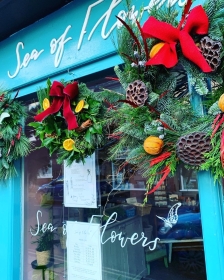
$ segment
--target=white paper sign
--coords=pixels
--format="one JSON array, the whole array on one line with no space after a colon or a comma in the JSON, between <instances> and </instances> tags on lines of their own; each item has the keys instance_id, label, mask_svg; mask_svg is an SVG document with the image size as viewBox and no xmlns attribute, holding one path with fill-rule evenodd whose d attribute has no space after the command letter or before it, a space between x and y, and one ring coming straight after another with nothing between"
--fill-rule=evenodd
<instances>
[{"instance_id":1,"label":"white paper sign","mask_svg":"<svg viewBox=\"0 0 224 280\"><path fill-rule=\"evenodd\" d=\"M81 222L67 221L67 228L66 226L67 234L67 264L68 280L102 280L102 266L101 253L100 230L100 224L88 223Z\"/></svg>"},{"instance_id":2,"label":"white paper sign","mask_svg":"<svg viewBox=\"0 0 224 280\"><path fill-rule=\"evenodd\" d=\"M90 208L97 208L97 197L96 180L95 157L95 153L90 157L86 158L85 164L81 163L74 163L70 166L66 166L66 161L64 167L64 205L67 207Z\"/></svg>"}]
</instances>

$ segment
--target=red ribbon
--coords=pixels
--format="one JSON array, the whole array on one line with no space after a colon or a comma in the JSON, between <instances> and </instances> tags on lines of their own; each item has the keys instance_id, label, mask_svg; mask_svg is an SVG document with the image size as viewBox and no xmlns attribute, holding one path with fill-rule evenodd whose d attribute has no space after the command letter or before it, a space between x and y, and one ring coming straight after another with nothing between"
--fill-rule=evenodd
<instances>
[{"instance_id":1,"label":"red ribbon","mask_svg":"<svg viewBox=\"0 0 224 280\"><path fill-rule=\"evenodd\" d=\"M157 65L161 64L168 68L174 67L178 61L176 49L176 45L179 41L182 51L183 55L189 60L196 64L204 72L211 72L212 70L201 53L200 52L190 34L192 32L199 35L204 35L208 33L209 21L207 16L202 6L200 5L192 9L189 15L186 20L186 24L181 31L180 28L176 28L166 22L162 22L151 16L145 23L143 27L143 33L146 38L155 38L160 40L165 43L155 56L147 61L146 65Z\"/></svg>"},{"instance_id":2,"label":"red ribbon","mask_svg":"<svg viewBox=\"0 0 224 280\"><path fill-rule=\"evenodd\" d=\"M75 98L78 94L79 93L78 88L78 82L74 82L64 87L65 86L61 83L56 81L54 81L50 90L50 94L49 95L53 97L53 102L50 107L41 113L34 117L36 121L40 122L50 115L56 113L61 109L61 108L63 104L63 115L67 122L68 126L68 130L72 130L77 128L79 126L78 125L76 117L71 109L70 105L70 101Z\"/></svg>"}]
</instances>

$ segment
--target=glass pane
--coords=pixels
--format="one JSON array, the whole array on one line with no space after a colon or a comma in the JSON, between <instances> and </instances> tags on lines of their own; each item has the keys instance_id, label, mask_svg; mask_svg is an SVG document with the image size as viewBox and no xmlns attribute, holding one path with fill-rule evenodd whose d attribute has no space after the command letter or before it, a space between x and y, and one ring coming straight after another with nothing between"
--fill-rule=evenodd
<instances>
[{"instance_id":1,"label":"glass pane","mask_svg":"<svg viewBox=\"0 0 224 280\"><path fill-rule=\"evenodd\" d=\"M100 149L95 153L94 170L84 165L69 167L57 164L55 154L51 158L45 147L34 151L25 159L24 218L24 280L52 279L87 280L115 280L142 279L160 280L164 279L181 280L206 280L199 196L194 174L189 177L185 170L180 170L174 178L169 178L158 190L148 197L148 203L143 207L142 203L145 195L146 181L136 167L123 162L128 151L124 151L115 162L108 162L108 147L114 143L108 143L105 148ZM28 130L29 137L36 146L40 146L32 131ZM48 251L49 258L45 252L39 262L39 255L36 251ZM185 187L188 181L193 183L191 188ZM87 199L90 193L94 194L91 202ZM83 207L77 207L78 203L83 203ZM45 264L43 258L47 259Z\"/></svg>"}]
</instances>

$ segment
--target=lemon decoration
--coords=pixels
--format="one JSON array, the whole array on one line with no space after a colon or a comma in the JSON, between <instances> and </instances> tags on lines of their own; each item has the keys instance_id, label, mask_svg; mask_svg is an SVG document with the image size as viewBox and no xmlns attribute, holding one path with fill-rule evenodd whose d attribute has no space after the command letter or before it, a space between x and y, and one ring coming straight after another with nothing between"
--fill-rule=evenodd
<instances>
[{"instance_id":1,"label":"lemon decoration","mask_svg":"<svg viewBox=\"0 0 224 280\"><path fill-rule=\"evenodd\" d=\"M44 97L43 104L43 109L45 110L49 108L50 107L50 103L49 99L45 98Z\"/></svg>"},{"instance_id":2,"label":"lemon decoration","mask_svg":"<svg viewBox=\"0 0 224 280\"><path fill-rule=\"evenodd\" d=\"M75 112L78 113L84 108L85 102L84 100L80 100L77 105L75 109Z\"/></svg>"},{"instance_id":3,"label":"lemon decoration","mask_svg":"<svg viewBox=\"0 0 224 280\"><path fill-rule=\"evenodd\" d=\"M151 50L149 56L151 57L149 58L153 58L159 51L164 45L166 43L161 42L153 46Z\"/></svg>"},{"instance_id":4,"label":"lemon decoration","mask_svg":"<svg viewBox=\"0 0 224 280\"><path fill-rule=\"evenodd\" d=\"M68 151L74 150L73 149L73 147L75 143L75 141L70 138L63 141L63 148Z\"/></svg>"}]
</instances>

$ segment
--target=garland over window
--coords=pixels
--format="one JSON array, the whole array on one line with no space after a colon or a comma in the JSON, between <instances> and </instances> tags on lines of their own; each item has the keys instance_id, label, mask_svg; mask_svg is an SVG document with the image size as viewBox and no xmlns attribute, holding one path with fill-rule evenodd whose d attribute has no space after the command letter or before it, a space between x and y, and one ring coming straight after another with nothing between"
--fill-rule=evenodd
<instances>
[{"instance_id":1,"label":"garland over window","mask_svg":"<svg viewBox=\"0 0 224 280\"><path fill-rule=\"evenodd\" d=\"M114 110L110 110L107 114L108 123L117 126L110 137L118 141L110 150L110 159L114 161L122 151L128 151L126 160L121 167L129 163L134 164L138 170L142 171L143 176L147 178L147 194L154 192L164 181L167 176L174 175L180 163L184 163L187 168L198 170L211 170L215 179L221 179L224 175L224 140L223 127L224 123L223 110L223 97L217 102L224 89L223 82L223 62L224 4L222 0L212 1L207 0L204 5L191 8L192 1L187 1L182 14L180 21L176 20L178 13L171 7L161 10L151 8L149 17L142 25L140 17L135 21L119 19L124 26L118 31L118 51L124 62L123 68L115 67L116 74L126 93L117 103L113 103ZM206 102L202 104L208 110L209 114L201 116L198 111L192 109L188 86L192 86L198 95L206 96ZM208 86L209 82L214 86L212 92Z\"/></svg>"},{"instance_id":2,"label":"garland over window","mask_svg":"<svg viewBox=\"0 0 224 280\"><path fill-rule=\"evenodd\" d=\"M187 168L198 170L210 170L216 179L221 179L224 175L224 137L223 96L219 99L224 92L223 78L224 4L223 0L207 0L204 5L191 8L192 1L188 0L185 6L180 20L176 20L178 13L171 7L161 10L152 8L148 19L142 25L141 18L137 18L135 22L127 18L126 21L118 17L123 26L118 31L118 52L125 62L121 68L115 66L115 72L127 95L107 90L99 93L92 93L84 84L80 85L76 82L65 84L54 81L52 85L48 80L48 87L38 92L38 97L41 107L31 126L35 128L43 146L48 148L51 154L57 151L59 163L66 159L69 164L73 161L84 161L85 157L91 155L95 149L104 143L105 135L104 125L116 128L106 137L117 142L110 149L109 159L114 160L125 151L128 155L121 167L129 163L135 165L137 169L142 171L142 175L147 178L147 194L154 192L164 181L169 175L174 175L180 163L184 163ZM203 104L208 112L208 115L200 115L197 109L193 111L188 86L192 86L199 96L206 96L206 100ZM103 106L105 102L110 105L108 109ZM207 86L211 83L214 89Z\"/></svg>"}]
</instances>

